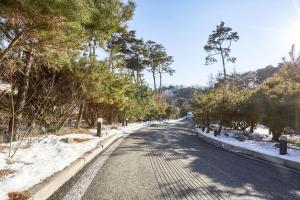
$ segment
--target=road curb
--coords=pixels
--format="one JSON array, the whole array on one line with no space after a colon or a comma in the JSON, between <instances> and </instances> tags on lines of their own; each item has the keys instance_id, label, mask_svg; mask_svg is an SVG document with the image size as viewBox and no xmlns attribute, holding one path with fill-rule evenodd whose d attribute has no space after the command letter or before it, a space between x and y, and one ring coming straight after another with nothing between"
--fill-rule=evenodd
<instances>
[{"instance_id":1,"label":"road curb","mask_svg":"<svg viewBox=\"0 0 300 200\"><path fill-rule=\"evenodd\" d=\"M75 175L88 164L97 156L102 152L108 147L123 136L118 135L114 135L99 142L97 146L93 149L87 152L82 156L63 169L63 170L55 173L51 176L47 178L40 183L32 187L29 191L31 195L32 196L28 199L31 200L45 200L47 199L53 194L63 185Z\"/></svg>"},{"instance_id":2,"label":"road curb","mask_svg":"<svg viewBox=\"0 0 300 200\"><path fill-rule=\"evenodd\" d=\"M291 169L296 170L300 172L300 163L293 161L287 160L277 157L269 155L247 149L218 141L204 136L203 135L196 132L198 137L198 138L215 146L237 154L240 154L248 156L272 163L277 165L286 167Z\"/></svg>"}]
</instances>

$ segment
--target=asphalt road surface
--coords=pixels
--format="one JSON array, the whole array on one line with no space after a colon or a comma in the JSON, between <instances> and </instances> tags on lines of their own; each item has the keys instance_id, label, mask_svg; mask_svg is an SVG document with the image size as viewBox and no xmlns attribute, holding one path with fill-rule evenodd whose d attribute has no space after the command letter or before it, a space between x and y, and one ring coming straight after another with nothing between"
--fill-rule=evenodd
<instances>
[{"instance_id":1,"label":"asphalt road surface","mask_svg":"<svg viewBox=\"0 0 300 200\"><path fill-rule=\"evenodd\" d=\"M232 153L221 149L200 140L191 132L191 122L186 120L176 124L157 125L143 129L113 144L105 153L101 155L91 164L59 190L51 199L76 200L120 200L135 199L139 200L158 199L199 199L203 200L216 199L285 199L289 200L300 199L300 174L295 171Z\"/></svg>"}]
</instances>

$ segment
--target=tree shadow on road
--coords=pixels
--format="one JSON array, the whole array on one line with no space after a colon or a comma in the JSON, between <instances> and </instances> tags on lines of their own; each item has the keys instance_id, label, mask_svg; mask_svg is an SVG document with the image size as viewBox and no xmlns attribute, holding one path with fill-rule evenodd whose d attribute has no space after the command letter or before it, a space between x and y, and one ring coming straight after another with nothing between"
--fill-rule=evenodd
<instances>
[{"instance_id":1,"label":"tree shadow on road","mask_svg":"<svg viewBox=\"0 0 300 200\"><path fill-rule=\"evenodd\" d=\"M183 170L173 173L179 176L181 172L187 174L177 179L183 182L195 181L194 184L189 183L187 189L194 193L199 194L199 190L207 191L220 196L214 198L210 196L206 199L217 199L221 198L236 199L300 199L300 175L294 172L277 166L241 156L224 150L211 145L200 140L191 132L191 123L187 122L183 122L175 125L165 125L162 127L151 127L151 132L147 133L140 132L133 135L139 142L136 144L144 149L144 146L150 144L153 152L146 156L156 157L162 162L171 163L179 169ZM164 183L163 188L171 187L171 183ZM177 171L174 167L170 170ZM194 176L194 179L189 178Z\"/></svg>"}]
</instances>

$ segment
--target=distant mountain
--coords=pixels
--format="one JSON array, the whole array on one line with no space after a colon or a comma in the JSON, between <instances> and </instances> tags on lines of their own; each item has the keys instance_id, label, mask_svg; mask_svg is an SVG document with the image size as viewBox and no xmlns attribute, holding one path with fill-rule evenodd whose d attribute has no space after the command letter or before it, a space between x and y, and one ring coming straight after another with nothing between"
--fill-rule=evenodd
<instances>
[{"instance_id":1,"label":"distant mountain","mask_svg":"<svg viewBox=\"0 0 300 200\"><path fill-rule=\"evenodd\" d=\"M248 87L252 88L256 87L268 78L273 76L276 72L278 72L281 67L275 67L271 65L267 66L267 67L259 69L255 71L250 71L245 73L239 74L232 74L230 77L238 82L238 85L241 87Z\"/></svg>"},{"instance_id":2,"label":"distant mountain","mask_svg":"<svg viewBox=\"0 0 300 200\"><path fill-rule=\"evenodd\" d=\"M203 91L203 88L199 87L192 87L176 86L170 85L172 86L164 87L162 88L162 92L161 96L169 102L182 108L182 111L186 113L186 112L190 111L190 107L189 103L192 98L193 93L196 92L198 93Z\"/></svg>"}]
</instances>

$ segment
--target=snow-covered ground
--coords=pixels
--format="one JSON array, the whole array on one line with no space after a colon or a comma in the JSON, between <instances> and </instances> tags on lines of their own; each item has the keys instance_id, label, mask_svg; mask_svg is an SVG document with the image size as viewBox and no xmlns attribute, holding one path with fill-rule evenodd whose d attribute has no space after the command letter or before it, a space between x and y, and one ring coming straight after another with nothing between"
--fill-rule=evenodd
<instances>
[{"instance_id":1,"label":"snow-covered ground","mask_svg":"<svg viewBox=\"0 0 300 200\"><path fill-rule=\"evenodd\" d=\"M3 83L2 84L0 80L0 95L4 93L10 93L12 88L11 89L11 85L9 84ZM17 92L17 90L14 90L14 94L18 93Z\"/></svg>"},{"instance_id":2,"label":"snow-covered ground","mask_svg":"<svg viewBox=\"0 0 300 200\"><path fill-rule=\"evenodd\" d=\"M178 119L174 119L166 120L167 123L176 123L185 119L189 117L187 116L183 117L182 117Z\"/></svg>"},{"instance_id":3,"label":"snow-covered ground","mask_svg":"<svg viewBox=\"0 0 300 200\"><path fill-rule=\"evenodd\" d=\"M12 159L7 159L8 151L8 144L0 144L0 170L9 169L15 172L11 174L0 178L0 200L8 200L8 192L17 192L24 191L37 184L54 173L62 170L67 166L80 157L86 152L96 147L99 142L104 139L111 136L120 137L127 135L132 132L146 126L150 125L151 123L131 123L126 127L120 127L117 129L103 130L102 135L100 138L90 134L81 134L75 133L57 136L55 135L48 135L37 138L34 139L30 147L26 147L26 141L22 142L24 143ZM91 132L96 133L96 129L90 129ZM83 142L76 142L76 139L83 140ZM12 144L17 145L18 141ZM157 123L159 122L152 122Z\"/></svg>"},{"instance_id":4,"label":"snow-covered ground","mask_svg":"<svg viewBox=\"0 0 300 200\"><path fill-rule=\"evenodd\" d=\"M254 130L254 134L267 135L271 136L269 133L269 129L266 127L262 125L257 125Z\"/></svg>"},{"instance_id":5,"label":"snow-covered ground","mask_svg":"<svg viewBox=\"0 0 300 200\"><path fill-rule=\"evenodd\" d=\"M11 85L9 84L5 84L0 82L0 93L3 92L9 92L11 89Z\"/></svg>"},{"instance_id":6,"label":"snow-covered ground","mask_svg":"<svg viewBox=\"0 0 300 200\"><path fill-rule=\"evenodd\" d=\"M195 130L199 136L200 135L219 141L223 143L229 144L250 150L281 158L284 159L293 161L298 162L300 163L300 150L294 149L288 149L288 154L286 155L279 155L279 149L274 146L277 143L271 141L271 137L269 134L269 130L265 127L260 125L254 130L254 134L263 135L266 137L263 141L250 140L240 141L234 138L235 132L234 130L230 131L226 131L227 135L227 137L224 133L224 131L222 131L221 135L215 137L212 130L209 134L201 131L203 130L195 127ZM295 136L291 136L295 138L297 137L299 138L300 136Z\"/></svg>"}]
</instances>

